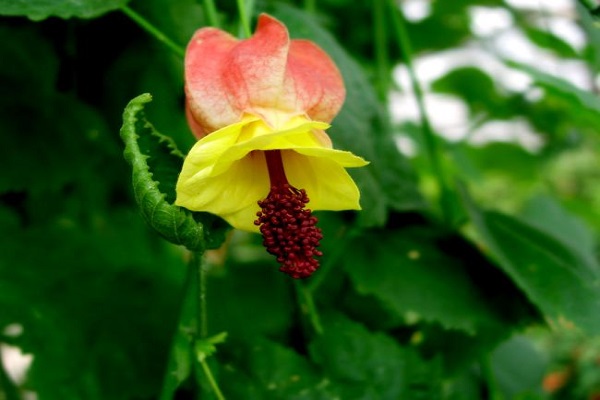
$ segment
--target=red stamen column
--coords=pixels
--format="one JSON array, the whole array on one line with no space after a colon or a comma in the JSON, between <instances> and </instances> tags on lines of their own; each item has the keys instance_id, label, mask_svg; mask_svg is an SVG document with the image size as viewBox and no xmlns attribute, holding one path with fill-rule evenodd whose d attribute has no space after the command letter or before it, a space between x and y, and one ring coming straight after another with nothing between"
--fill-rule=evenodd
<instances>
[{"instance_id":1,"label":"red stamen column","mask_svg":"<svg viewBox=\"0 0 600 400\"><path fill-rule=\"evenodd\" d=\"M257 219L254 223L259 226L264 239L263 244L269 253L274 255L281 265L280 271L288 274L293 278L305 278L311 275L319 266L319 262L313 257L319 257L323 253L316 249L320 244L322 237L321 230L316 226L317 218L312 215L311 210L304 207L310 201L304 189L297 189L289 184L286 177L280 150L265 151L271 186L269 194L266 199L257 202L262 211L257 212Z\"/></svg>"}]
</instances>

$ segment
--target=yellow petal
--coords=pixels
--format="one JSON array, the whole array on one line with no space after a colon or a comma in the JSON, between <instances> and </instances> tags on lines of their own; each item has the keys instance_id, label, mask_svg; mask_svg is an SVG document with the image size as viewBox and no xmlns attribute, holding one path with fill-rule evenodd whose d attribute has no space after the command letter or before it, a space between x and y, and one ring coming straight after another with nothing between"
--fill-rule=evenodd
<instances>
[{"instance_id":1,"label":"yellow petal","mask_svg":"<svg viewBox=\"0 0 600 400\"><path fill-rule=\"evenodd\" d=\"M186 180L182 173L177 185L177 195L176 204L191 210L209 212L220 216L236 228L249 231L257 231L253 223L256 218L255 214L259 208L256 202L266 197L269 191L269 179L263 152L254 152L232 164L225 172L215 177L207 176Z\"/></svg>"},{"instance_id":2,"label":"yellow petal","mask_svg":"<svg viewBox=\"0 0 600 400\"><path fill-rule=\"evenodd\" d=\"M290 184L298 188L305 189L310 201L307 206L313 210L360 210L359 198L360 194L356 185L343 166L331 159L324 157L315 157L303 155L295 151L282 151L282 156L286 175Z\"/></svg>"}]
</instances>

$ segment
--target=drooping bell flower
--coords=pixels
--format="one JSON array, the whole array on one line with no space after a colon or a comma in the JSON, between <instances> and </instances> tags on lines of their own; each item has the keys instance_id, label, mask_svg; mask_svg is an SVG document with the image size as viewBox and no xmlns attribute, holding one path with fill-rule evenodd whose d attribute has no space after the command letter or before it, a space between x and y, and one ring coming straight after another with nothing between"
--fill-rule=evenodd
<instances>
[{"instance_id":1,"label":"drooping bell flower","mask_svg":"<svg viewBox=\"0 0 600 400\"><path fill-rule=\"evenodd\" d=\"M295 278L307 277L318 268L319 245L322 235L310 210L359 210L359 190L344 168L366 166L367 162L349 152L333 149L331 141L325 131L341 107L345 96L345 88L339 71L327 54L312 42L305 40L290 40L285 25L264 13L259 18L255 34L250 39L240 40L214 27L197 30L187 48L185 62L186 113L190 127L199 140L192 148L186 158L176 186L177 195L176 204L191 210L209 212L220 216L235 228L263 234L263 245L281 264L280 270Z\"/></svg>"}]
</instances>

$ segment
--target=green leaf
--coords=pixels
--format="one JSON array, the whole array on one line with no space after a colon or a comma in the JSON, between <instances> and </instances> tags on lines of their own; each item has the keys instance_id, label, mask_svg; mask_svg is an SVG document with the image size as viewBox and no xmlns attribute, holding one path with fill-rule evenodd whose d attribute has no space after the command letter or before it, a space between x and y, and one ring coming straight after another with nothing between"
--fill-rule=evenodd
<instances>
[{"instance_id":1,"label":"green leaf","mask_svg":"<svg viewBox=\"0 0 600 400\"><path fill-rule=\"evenodd\" d=\"M121 136L125 144L124 157L131 164L133 171L133 187L136 200L144 218L157 232L170 242L184 246L193 251L218 247L224 239L225 223L216 217L205 213L194 213L172 204L175 198L175 183L183 161L183 156L176 148L173 141L157 132L145 118L143 111L145 105L151 101L150 94L143 94L133 99L126 107L123 116L123 125L121 129ZM204 229L213 225L215 229Z\"/></svg>"},{"instance_id":2,"label":"green leaf","mask_svg":"<svg viewBox=\"0 0 600 400\"><path fill-rule=\"evenodd\" d=\"M84 18L95 18L107 12L118 9L127 4L130 0L48 0L0 0L0 15L11 16L25 16L35 21L42 20L54 16L66 19L73 17Z\"/></svg>"},{"instance_id":3,"label":"green leaf","mask_svg":"<svg viewBox=\"0 0 600 400\"><path fill-rule=\"evenodd\" d=\"M503 393L506 399L512 399L523 398L517 396L534 395L539 395L533 398L540 398L542 392L540 383L542 382L543 378L548 362L546 358L526 336L516 336L497 347L491 356L492 369L500 389Z\"/></svg>"},{"instance_id":4,"label":"green leaf","mask_svg":"<svg viewBox=\"0 0 600 400\"><path fill-rule=\"evenodd\" d=\"M473 224L482 243L487 249L491 257L497 261L499 265L527 295L532 302L542 311L551 324L556 325L576 326L594 334L600 333L600 280L597 265L591 265L559 241L534 227L509 216L494 212L487 212L479 209L463 189L463 198Z\"/></svg>"},{"instance_id":5,"label":"green leaf","mask_svg":"<svg viewBox=\"0 0 600 400\"><path fill-rule=\"evenodd\" d=\"M460 330L469 335L492 334L496 341L505 336L512 330L529 320L532 313L530 305L514 285L492 265L487 262L470 244L459 237L450 235L426 225L414 225L402 229L374 230L367 232L349 245L345 260L346 269L357 291L361 294L375 296L389 312L402 317L410 326L422 321L438 323L447 329Z\"/></svg>"},{"instance_id":6,"label":"green leaf","mask_svg":"<svg viewBox=\"0 0 600 400\"><path fill-rule=\"evenodd\" d=\"M572 46L559 37L547 31L538 28L527 26L521 26L521 27L528 38L535 44L540 47L551 51L563 58L576 58L579 56Z\"/></svg>"},{"instance_id":7,"label":"green leaf","mask_svg":"<svg viewBox=\"0 0 600 400\"><path fill-rule=\"evenodd\" d=\"M335 147L351 151L372 163L366 167L349 171L361 190L361 202L363 209L359 215L360 223L364 226L380 226L386 221L388 208L403 210L423 207L423 201L417 190L416 179L414 172L403 155L398 151L391 137L391 128L388 123L389 117L384 108L378 101L374 88L369 82L362 69L346 52L330 33L321 26L315 16L283 4L277 4L273 14L287 24L291 37L312 40L324 49L333 59L341 71L347 91L345 104L328 131L332 138Z\"/></svg>"},{"instance_id":8,"label":"green leaf","mask_svg":"<svg viewBox=\"0 0 600 400\"><path fill-rule=\"evenodd\" d=\"M581 89L564 79L548 74L528 65L512 61L506 61L507 65L526 73L533 79L536 84L571 101L573 105L576 105L592 113L596 121L600 120L600 99L592 92Z\"/></svg>"},{"instance_id":9,"label":"green leaf","mask_svg":"<svg viewBox=\"0 0 600 400\"><path fill-rule=\"evenodd\" d=\"M405 352L394 340L382 333L371 333L362 325L337 315L326 317L324 327L324 334L317 337L309 344L309 351L312 359L321 366L327 375L343 384L348 394L352 393L351 398L358 399L396 399L403 398L402 394L408 390L409 383L407 379L409 368L405 360L407 356Z\"/></svg>"},{"instance_id":10,"label":"green leaf","mask_svg":"<svg viewBox=\"0 0 600 400\"><path fill-rule=\"evenodd\" d=\"M522 211L520 216L528 223L548 235L553 237L576 254L583 260L585 260L585 264L591 266L593 270L600 271L596 254L596 239L594 235L582 220L571 214L565 209L552 197L539 195L530 200Z\"/></svg>"},{"instance_id":11,"label":"green leaf","mask_svg":"<svg viewBox=\"0 0 600 400\"><path fill-rule=\"evenodd\" d=\"M228 355L227 368L222 371L223 381L228 381L228 385L222 387L226 398L237 399L275 400L280 399L311 400L325 400L337 397L339 388L336 388L328 378L320 376L316 367L310 363L308 359L302 356L290 348L258 336L252 337L249 343L241 344L236 342L235 347L236 351ZM228 346L223 352L231 352L233 348Z\"/></svg>"}]
</instances>

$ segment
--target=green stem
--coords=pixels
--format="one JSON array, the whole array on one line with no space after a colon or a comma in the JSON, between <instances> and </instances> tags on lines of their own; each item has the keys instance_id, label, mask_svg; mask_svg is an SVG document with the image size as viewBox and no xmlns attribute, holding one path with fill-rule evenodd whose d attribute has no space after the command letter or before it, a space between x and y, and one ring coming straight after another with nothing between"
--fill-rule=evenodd
<instances>
[{"instance_id":1,"label":"green stem","mask_svg":"<svg viewBox=\"0 0 600 400\"><path fill-rule=\"evenodd\" d=\"M294 282L297 292L302 299L301 304L301 309L307 313L310 321L311 325L316 333L320 335L323 334L323 330L317 310L313 299L312 292L303 282L299 281Z\"/></svg>"},{"instance_id":2,"label":"green stem","mask_svg":"<svg viewBox=\"0 0 600 400\"><path fill-rule=\"evenodd\" d=\"M251 36L251 33L249 17L247 12L244 0L237 0L237 4L239 16L243 31L245 37L248 38Z\"/></svg>"},{"instance_id":3,"label":"green stem","mask_svg":"<svg viewBox=\"0 0 600 400\"><path fill-rule=\"evenodd\" d=\"M218 15L215 4L213 0L204 0L203 3L203 8L209 23L209 25L218 28L220 28L220 22L218 16Z\"/></svg>"},{"instance_id":4,"label":"green stem","mask_svg":"<svg viewBox=\"0 0 600 400\"><path fill-rule=\"evenodd\" d=\"M202 339L208 337L207 307L206 294L206 272L203 263L203 255L200 253L194 253L191 261L192 263L191 267L195 271L197 283L197 310L196 315L197 319L196 323L197 327L197 338Z\"/></svg>"},{"instance_id":5,"label":"green stem","mask_svg":"<svg viewBox=\"0 0 600 400\"><path fill-rule=\"evenodd\" d=\"M438 140L431 126L429 118L426 110L423 91L418 81L412 61L412 48L410 40L405 24L404 17L400 8L396 5L394 1L390 0L389 5L393 18L394 27L398 39L405 64L411 81L419 111L425 149L433 172L437 180L440 192L440 204L444 219L448 223L452 223L452 211L450 199L450 190L441 163L442 154L439 145Z\"/></svg>"},{"instance_id":6,"label":"green stem","mask_svg":"<svg viewBox=\"0 0 600 400\"><path fill-rule=\"evenodd\" d=\"M203 262L203 253L193 253L190 265L194 275L195 284L196 310L196 326L194 342L200 340L207 338L208 334L207 304L206 287L207 279L205 266ZM224 397L205 358L198 360L211 388L218 400L224 400Z\"/></svg>"},{"instance_id":7,"label":"green stem","mask_svg":"<svg viewBox=\"0 0 600 400\"><path fill-rule=\"evenodd\" d=\"M225 400L225 398L222 393L216 381L206 360L207 359L203 359L200 363L204 372L205 375L214 393L218 400Z\"/></svg>"},{"instance_id":8,"label":"green stem","mask_svg":"<svg viewBox=\"0 0 600 400\"><path fill-rule=\"evenodd\" d=\"M389 63L387 36L387 29L385 15L385 0L376 0L374 4L373 20L375 43L375 52L377 71L377 90L380 100L385 102L389 85Z\"/></svg>"},{"instance_id":9,"label":"green stem","mask_svg":"<svg viewBox=\"0 0 600 400\"><path fill-rule=\"evenodd\" d=\"M491 361L489 356L485 356L480 359L480 365L482 376L487 385L488 395L489 400L504 400L504 397L498 386L498 384L491 365Z\"/></svg>"},{"instance_id":10,"label":"green stem","mask_svg":"<svg viewBox=\"0 0 600 400\"><path fill-rule=\"evenodd\" d=\"M159 41L165 45L177 55L183 58L185 54L184 48L178 45L170 39L148 21L139 14L127 6L126 5L121 7L121 9L124 13L141 27L153 36Z\"/></svg>"}]
</instances>

